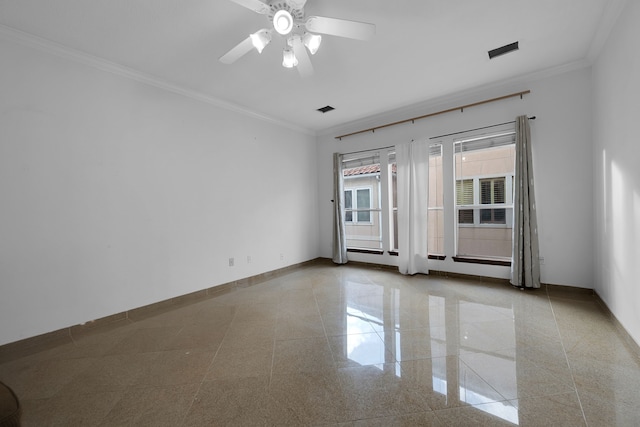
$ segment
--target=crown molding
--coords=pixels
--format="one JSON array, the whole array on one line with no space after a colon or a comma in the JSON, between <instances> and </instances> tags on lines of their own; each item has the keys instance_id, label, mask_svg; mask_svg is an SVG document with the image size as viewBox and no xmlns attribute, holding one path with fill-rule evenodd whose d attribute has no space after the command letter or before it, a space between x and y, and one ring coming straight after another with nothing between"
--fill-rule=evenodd
<instances>
[{"instance_id":1,"label":"crown molding","mask_svg":"<svg viewBox=\"0 0 640 427\"><path fill-rule=\"evenodd\" d=\"M587 55L588 60L593 64L598 58L618 20L629 0L609 0L603 12L603 14L595 34L591 42Z\"/></svg>"},{"instance_id":2,"label":"crown molding","mask_svg":"<svg viewBox=\"0 0 640 427\"><path fill-rule=\"evenodd\" d=\"M316 136L316 132L267 115L262 114L244 107L200 92L185 88L157 77L116 63L55 42L5 25L0 24L0 35L11 41L96 69L106 72L172 93L180 95L216 107L237 113L272 124L312 136Z\"/></svg>"}]
</instances>

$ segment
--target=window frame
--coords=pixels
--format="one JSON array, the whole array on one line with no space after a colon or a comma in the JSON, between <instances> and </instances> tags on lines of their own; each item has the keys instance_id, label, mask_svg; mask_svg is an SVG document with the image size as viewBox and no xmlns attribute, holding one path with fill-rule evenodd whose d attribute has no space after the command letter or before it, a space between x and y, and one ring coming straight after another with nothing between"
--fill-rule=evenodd
<instances>
[{"instance_id":1,"label":"window frame","mask_svg":"<svg viewBox=\"0 0 640 427\"><path fill-rule=\"evenodd\" d=\"M513 223L513 194L514 186L513 177L514 173L494 174L483 176L474 176L474 204L462 206L474 210L474 224L458 224L458 211L460 207L456 202L456 186L457 154L484 148L478 146L485 144L484 140L491 138L486 148L490 148L514 144L506 141L504 137L515 138L514 126L511 122L489 127L428 138L429 147L437 144L441 145L442 167L442 208L429 205L427 215L436 210L443 210L443 249L442 255L434 255L429 251L428 259L437 262L432 267L436 269L442 268L447 272L450 268L438 263L445 261L449 267L449 262L459 262L508 266L512 261L500 255L485 257L481 255L467 255L458 253L458 242L459 232L463 227L492 228L510 228ZM394 214L398 208L394 207L393 192L393 184L395 156L395 147L391 146L348 153L344 153L343 167L358 167L357 162L362 159L360 166L367 165L366 157L374 157L374 163L380 163L378 193L379 208L366 209L379 213L381 249L360 249L356 247L347 247L347 251L363 253L364 257L354 259L366 262L372 262L366 256L375 255L386 257L398 255L398 248L394 247L395 236L394 229ZM480 190L480 179L490 179L502 178L505 185L505 202L494 204L481 203ZM481 223L480 209L505 209L505 223ZM498 129L498 125L503 130L487 133L476 133L488 128ZM355 190L361 186L351 187L353 203L357 203ZM355 216L352 221L344 221L348 225L355 225L359 223ZM358 206L352 206L351 212L358 212ZM463 143L459 152L457 146L458 142ZM480 169L476 171L466 170L473 173L484 172ZM468 178L466 175L460 175L460 179ZM345 181L351 177L342 175ZM509 200L511 205L505 206ZM374 200L369 201L374 204Z\"/></svg>"},{"instance_id":2,"label":"window frame","mask_svg":"<svg viewBox=\"0 0 640 427\"><path fill-rule=\"evenodd\" d=\"M344 189L344 193L351 192L351 198L352 206L350 209L346 207L346 196L345 199L345 224L352 225L371 225L374 223L371 212L380 211L380 209L374 208L372 207L373 203L373 186L362 186L360 187L355 187L347 189ZM362 208L358 206L357 195L358 191L362 191L367 190L369 197L369 208ZM369 212L369 221L360 221L358 217L359 212ZM347 221L346 217L348 213L351 213L352 221Z\"/></svg>"},{"instance_id":3,"label":"window frame","mask_svg":"<svg viewBox=\"0 0 640 427\"><path fill-rule=\"evenodd\" d=\"M382 164L378 150L373 150L347 154L343 155L342 172L343 199L351 198L351 206L349 207L344 199L343 218L345 226L345 236L348 252L357 252L371 254L383 254L385 245L383 232L382 213L382 193L381 182L383 175L381 170Z\"/></svg>"},{"instance_id":4,"label":"window frame","mask_svg":"<svg viewBox=\"0 0 640 427\"><path fill-rule=\"evenodd\" d=\"M471 170L459 169L465 156L476 151L511 146L515 148L515 129L513 123L505 123L501 128L489 133L480 133L476 134L466 133L464 135L456 134L454 138L445 141L449 144L449 152L451 156L451 182L454 198L456 194L456 180L461 179L474 178L474 204L459 206L455 197L452 203L453 212L451 216L452 220L453 240L449 246L455 255L451 258L456 262L460 262L506 266L511 265L511 256L471 254L460 253L460 232L468 228L485 229L506 229L513 228L513 177L515 173L515 164L510 172L482 174L468 174ZM505 186L505 203L493 204L482 204L480 193L480 179L504 178ZM505 223L498 224L492 223L481 223L481 209L506 209L505 216ZM462 209L474 209L474 224L459 224L458 219L458 211Z\"/></svg>"},{"instance_id":5,"label":"window frame","mask_svg":"<svg viewBox=\"0 0 640 427\"><path fill-rule=\"evenodd\" d=\"M455 224L460 227L500 228L511 228L513 223L513 215L509 215L508 211L513 209L513 186L514 172L502 175L497 175L493 174L487 175L480 175L458 179L454 177L455 201L454 207L455 213ZM505 184L505 203L499 203L483 204L481 198L481 181L490 180L503 179ZM473 194L473 204L458 205L457 183L461 181L466 181L471 179L473 182L472 190ZM487 222L482 222L481 213L485 209L505 209L505 223ZM459 223L459 212L464 210L473 211L473 223Z\"/></svg>"}]
</instances>

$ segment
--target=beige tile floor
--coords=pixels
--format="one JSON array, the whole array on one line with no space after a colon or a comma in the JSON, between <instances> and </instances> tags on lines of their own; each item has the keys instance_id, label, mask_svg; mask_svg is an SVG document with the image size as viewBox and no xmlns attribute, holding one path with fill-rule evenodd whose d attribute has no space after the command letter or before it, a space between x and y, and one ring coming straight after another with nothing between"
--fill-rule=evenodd
<instances>
[{"instance_id":1,"label":"beige tile floor","mask_svg":"<svg viewBox=\"0 0 640 427\"><path fill-rule=\"evenodd\" d=\"M551 289L524 292L499 284L434 276L405 277L391 271L351 266L313 266L305 267L278 278L212 298L87 335L72 343L13 360L0 361L0 379L10 385L22 400L24 426L108 426L127 425L166 426L239 425L441 426L445 425L640 426L640 359L636 347L630 347L594 296Z\"/></svg>"}]
</instances>

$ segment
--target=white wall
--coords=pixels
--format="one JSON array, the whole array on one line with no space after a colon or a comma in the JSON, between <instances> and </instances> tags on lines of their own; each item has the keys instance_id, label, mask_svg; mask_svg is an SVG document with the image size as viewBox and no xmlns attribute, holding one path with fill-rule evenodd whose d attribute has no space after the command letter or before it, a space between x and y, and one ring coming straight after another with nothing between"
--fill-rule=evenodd
<instances>
[{"instance_id":1,"label":"white wall","mask_svg":"<svg viewBox=\"0 0 640 427\"><path fill-rule=\"evenodd\" d=\"M2 36L0 40L0 257L0 345L22 339L317 257L317 185L315 136L230 111L23 45ZM228 267L228 257L235 257L235 267Z\"/></svg>"},{"instance_id":2,"label":"white wall","mask_svg":"<svg viewBox=\"0 0 640 427\"><path fill-rule=\"evenodd\" d=\"M640 52L637 45L640 38L640 2L629 0L593 67L593 113L595 213L597 279L595 289L636 342L640 342L640 149L637 123L640 118Z\"/></svg>"},{"instance_id":3,"label":"white wall","mask_svg":"<svg viewBox=\"0 0 640 427\"><path fill-rule=\"evenodd\" d=\"M576 64L575 69L545 77L531 77L524 81L494 87L373 118L322 134L318 140L319 178L320 241L320 256L331 258L332 198L332 152L345 153L388 146L404 142L515 120L516 116L524 114L538 116L532 123L533 150L539 220L540 254L546 261L541 267L542 282L548 283L593 288L593 230L592 161L590 126L591 77L590 68L580 67ZM335 136L453 107L521 91L527 89L532 91L522 99L514 98L443 115L350 137L337 141ZM458 263L454 263L449 252L446 261L430 261L430 269L503 278L509 278L509 268ZM396 265L394 257L350 253L349 259L391 265Z\"/></svg>"}]
</instances>

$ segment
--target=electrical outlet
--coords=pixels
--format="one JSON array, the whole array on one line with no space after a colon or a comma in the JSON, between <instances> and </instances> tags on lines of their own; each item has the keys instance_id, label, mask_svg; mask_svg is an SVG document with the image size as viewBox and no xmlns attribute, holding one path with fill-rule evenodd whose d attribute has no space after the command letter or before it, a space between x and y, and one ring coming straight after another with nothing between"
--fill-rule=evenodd
<instances>
[{"instance_id":1,"label":"electrical outlet","mask_svg":"<svg viewBox=\"0 0 640 427\"><path fill-rule=\"evenodd\" d=\"M251 263L252 262L251 257L252 256L247 256L247 263Z\"/></svg>"},{"instance_id":2,"label":"electrical outlet","mask_svg":"<svg viewBox=\"0 0 640 427\"><path fill-rule=\"evenodd\" d=\"M229 265L230 267L234 266L234 258L229 258Z\"/></svg>"},{"instance_id":3,"label":"electrical outlet","mask_svg":"<svg viewBox=\"0 0 640 427\"><path fill-rule=\"evenodd\" d=\"M284 261L284 255L282 252L280 255L280 260L283 261Z\"/></svg>"},{"instance_id":4,"label":"electrical outlet","mask_svg":"<svg viewBox=\"0 0 640 427\"><path fill-rule=\"evenodd\" d=\"M545 262L545 258L543 257L539 257L539 261L540 265L543 265Z\"/></svg>"}]
</instances>

